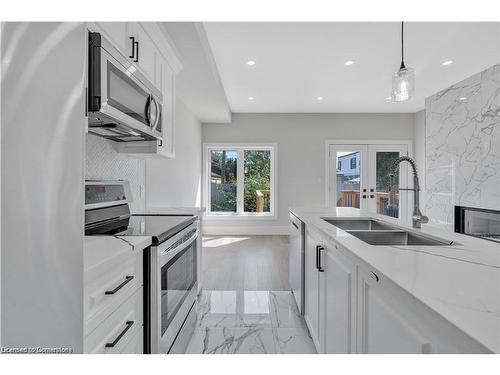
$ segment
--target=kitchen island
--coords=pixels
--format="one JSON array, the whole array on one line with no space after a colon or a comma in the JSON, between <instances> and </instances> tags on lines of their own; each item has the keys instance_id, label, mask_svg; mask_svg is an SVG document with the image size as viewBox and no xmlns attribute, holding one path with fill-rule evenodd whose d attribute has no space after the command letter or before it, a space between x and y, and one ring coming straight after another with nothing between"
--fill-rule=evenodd
<instances>
[{"instance_id":1,"label":"kitchen island","mask_svg":"<svg viewBox=\"0 0 500 375\"><path fill-rule=\"evenodd\" d=\"M437 227L427 224L418 229L400 225L396 219L351 208L318 208L294 207L289 210L306 225L305 266L306 321L318 351L328 353L471 353L500 352L500 246L496 243L459 234L446 232ZM446 241L452 245L371 245L324 220L324 218L373 218L413 233L436 237Z\"/></svg>"}]
</instances>

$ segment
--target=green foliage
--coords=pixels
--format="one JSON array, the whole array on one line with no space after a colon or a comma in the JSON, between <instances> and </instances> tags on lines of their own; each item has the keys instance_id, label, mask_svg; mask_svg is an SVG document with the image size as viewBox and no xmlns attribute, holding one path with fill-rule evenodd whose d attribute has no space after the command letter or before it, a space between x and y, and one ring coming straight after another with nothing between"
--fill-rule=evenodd
<instances>
[{"instance_id":1,"label":"green foliage","mask_svg":"<svg viewBox=\"0 0 500 375\"><path fill-rule=\"evenodd\" d=\"M224 150L214 150L211 154L211 168L212 178L221 183L211 183L211 210L215 212L236 212L237 160L236 151ZM244 212L256 212L257 208L256 199L257 199L256 190L270 190L270 174L271 170L270 151L262 150L246 150L244 153ZM270 200L269 196L265 196L264 203L264 212L270 212Z\"/></svg>"},{"instance_id":2,"label":"green foliage","mask_svg":"<svg viewBox=\"0 0 500 375\"><path fill-rule=\"evenodd\" d=\"M256 190L270 190L270 172L271 167L269 151L255 150L245 151L244 169L245 167L244 198L244 212L256 212L257 208L256 201ZM269 196L265 196L264 205L264 212L270 212L270 200Z\"/></svg>"},{"instance_id":3,"label":"green foliage","mask_svg":"<svg viewBox=\"0 0 500 375\"><path fill-rule=\"evenodd\" d=\"M381 192L389 192L389 175L390 169L394 161L399 158L399 152L377 152L376 157L376 191ZM396 184L400 183L399 182L399 172L395 177Z\"/></svg>"}]
</instances>

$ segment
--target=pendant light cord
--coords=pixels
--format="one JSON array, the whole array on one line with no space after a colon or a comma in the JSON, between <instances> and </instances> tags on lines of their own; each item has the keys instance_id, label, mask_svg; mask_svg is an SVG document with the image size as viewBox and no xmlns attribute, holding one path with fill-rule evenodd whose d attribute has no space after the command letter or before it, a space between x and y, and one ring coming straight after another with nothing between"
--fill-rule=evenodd
<instances>
[{"instance_id":1,"label":"pendant light cord","mask_svg":"<svg viewBox=\"0 0 500 375\"><path fill-rule=\"evenodd\" d=\"M401 25L401 59L402 57L401 64L400 69L401 69L405 68L404 59L404 31L403 24L404 22L402 20Z\"/></svg>"}]
</instances>

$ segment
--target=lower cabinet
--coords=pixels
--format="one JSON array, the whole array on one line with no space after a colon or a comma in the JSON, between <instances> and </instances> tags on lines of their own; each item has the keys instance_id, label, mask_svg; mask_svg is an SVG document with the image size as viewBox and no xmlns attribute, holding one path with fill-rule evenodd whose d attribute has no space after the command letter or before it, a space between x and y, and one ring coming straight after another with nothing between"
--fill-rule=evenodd
<instances>
[{"instance_id":1,"label":"lower cabinet","mask_svg":"<svg viewBox=\"0 0 500 375\"><path fill-rule=\"evenodd\" d=\"M384 289L383 285L384 281L374 272L358 268L358 326L357 353L380 353L403 354L429 353L431 349L430 340L424 336L412 322L405 310L405 306L398 302L393 295Z\"/></svg>"},{"instance_id":2,"label":"lower cabinet","mask_svg":"<svg viewBox=\"0 0 500 375\"><path fill-rule=\"evenodd\" d=\"M306 240L305 270L306 294L305 319L318 353L333 353L346 354L355 352L355 311L356 303L355 296L356 274L356 265L339 252L337 248L324 243L316 233L308 230Z\"/></svg>"},{"instance_id":3,"label":"lower cabinet","mask_svg":"<svg viewBox=\"0 0 500 375\"><path fill-rule=\"evenodd\" d=\"M337 244L325 240L319 232L306 226L305 283L305 320L318 353L414 354L435 353L489 353L487 349L444 318L378 272L359 260L346 249Z\"/></svg>"},{"instance_id":4,"label":"lower cabinet","mask_svg":"<svg viewBox=\"0 0 500 375\"><path fill-rule=\"evenodd\" d=\"M308 229L306 233L305 250L305 287L306 291L305 296L305 310L304 317L313 341L317 351L321 352L320 332L319 321L320 320L319 313L319 294L320 272L318 272L317 261L317 256L318 246L322 245L321 237L318 233L310 229Z\"/></svg>"},{"instance_id":5,"label":"lower cabinet","mask_svg":"<svg viewBox=\"0 0 500 375\"><path fill-rule=\"evenodd\" d=\"M324 258L324 294L320 301L323 301L321 310L324 314L324 319L321 319L324 334L323 347L325 353L338 354L347 354L356 352L355 344L356 314L356 265L352 262L335 248L325 245Z\"/></svg>"}]
</instances>

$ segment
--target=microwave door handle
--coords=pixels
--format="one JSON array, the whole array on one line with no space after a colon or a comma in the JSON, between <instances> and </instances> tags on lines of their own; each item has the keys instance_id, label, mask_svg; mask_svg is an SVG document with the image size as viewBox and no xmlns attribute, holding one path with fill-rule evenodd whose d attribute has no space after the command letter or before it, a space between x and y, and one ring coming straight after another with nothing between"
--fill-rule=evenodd
<instances>
[{"instance_id":1,"label":"microwave door handle","mask_svg":"<svg viewBox=\"0 0 500 375\"><path fill-rule=\"evenodd\" d=\"M155 123L152 129L154 131L155 131L160 121L161 116L160 111L160 106L157 101L153 96L152 99L155 104L156 112L156 116Z\"/></svg>"},{"instance_id":2,"label":"microwave door handle","mask_svg":"<svg viewBox=\"0 0 500 375\"><path fill-rule=\"evenodd\" d=\"M146 119L148 124L151 125L150 123L151 113L151 105L152 97L153 96L149 95L145 105L145 111L144 109Z\"/></svg>"}]
</instances>

